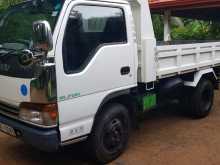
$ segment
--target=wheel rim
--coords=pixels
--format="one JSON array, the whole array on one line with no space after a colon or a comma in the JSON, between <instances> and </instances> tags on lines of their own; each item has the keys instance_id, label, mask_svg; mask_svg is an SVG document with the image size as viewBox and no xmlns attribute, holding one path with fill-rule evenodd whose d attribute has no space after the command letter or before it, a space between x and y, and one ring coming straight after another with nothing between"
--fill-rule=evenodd
<instances>
[{"instance_id":1,"label":"wheel rim","mask_svg":"<svg viewBox=\"0 0 220 165\"><path fill-rule=\"evenodd\" d=\"M206 87L202 93L202 102L203 104L202 105L206 111L210 111L209 110L212 105L213 95L212 90L208 87Z\"/></svg>"},{"instance_id":2,"label":"wheel rim","mask_svg":"<svg viewBox=\"0 0 220 165\"><path fill-rule=\"evenodd\" d=\"M117 118L116 118L112 120L105 126L105 128L103 132L103 137L102 139L104 148L110 153L112 154L117 153L121 149L123 141L124 141L124 128L123 124L121 120Z\"/></svg>"}]
</instances>

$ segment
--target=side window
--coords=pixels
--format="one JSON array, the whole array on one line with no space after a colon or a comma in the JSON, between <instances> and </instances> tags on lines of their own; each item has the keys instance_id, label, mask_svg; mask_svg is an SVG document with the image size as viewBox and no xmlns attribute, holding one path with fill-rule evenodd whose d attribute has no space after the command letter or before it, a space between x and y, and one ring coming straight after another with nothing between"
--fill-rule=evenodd
<instances>
[{"instance_id":1,"label":"side window","mask_svg":"<svg viewBox=\"0 0 220 165\"><path fill-rule=\"evenodd\" d=\"M73 8L70 14L68 22L66 28L63 43L63 52L64 70L66 74L76 73L82 71L87 65L99 47L100 47L104 44L114 44L127 42L126 24L125 21L123 9L119 8L96 6L90 6L80 5L82 6L77 6Z\"/></svg>"}]
</instances>

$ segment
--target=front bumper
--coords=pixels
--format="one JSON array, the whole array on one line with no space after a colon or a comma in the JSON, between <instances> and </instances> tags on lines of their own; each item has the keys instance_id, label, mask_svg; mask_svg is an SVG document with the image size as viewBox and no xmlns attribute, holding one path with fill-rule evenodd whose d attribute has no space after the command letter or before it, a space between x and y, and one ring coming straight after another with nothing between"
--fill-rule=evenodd
<instances>
[{"instance_id":1,"label":"front bumper","mask_svg":"<svg viewBox=\"0 0 220 165\"><path fill-rule=\"evenodd\" d=\"M34 147L44 151L51 152L58 150L60 145L59 134L58 129L56 128L38 128L33 126L33 127L25 123L7 117L2 115L0 115L0 123L2 123L11 127L15 130L17 137L17 138L21 139L25 142L33 146Z\"/></svg>"}]
</instances>

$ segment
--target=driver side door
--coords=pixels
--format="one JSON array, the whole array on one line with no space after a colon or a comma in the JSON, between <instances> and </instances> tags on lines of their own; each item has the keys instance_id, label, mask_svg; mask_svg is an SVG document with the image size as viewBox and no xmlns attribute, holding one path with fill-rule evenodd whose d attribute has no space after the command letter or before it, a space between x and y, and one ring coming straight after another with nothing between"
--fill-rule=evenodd
<instances>
[{"instance_id":1,"label":"driver side door","mask_svg":"<svg viewBox=\"0 0 220 165\"><path fill-rule=\"evenodd\" d=\"M136 86L137 81L135 76L134 54L133 39L129 37L130 35L126 20L128 16L125 12L128 10L127 5L94 1L79 1L82 3L72 2L69 6L63 20L57 43L56 52L57 88L59 113L59 120L61 136L61 141L65 141L74 138L90 133L95 115L103 99L110 93Z\"/></svg>"}]
</instances>

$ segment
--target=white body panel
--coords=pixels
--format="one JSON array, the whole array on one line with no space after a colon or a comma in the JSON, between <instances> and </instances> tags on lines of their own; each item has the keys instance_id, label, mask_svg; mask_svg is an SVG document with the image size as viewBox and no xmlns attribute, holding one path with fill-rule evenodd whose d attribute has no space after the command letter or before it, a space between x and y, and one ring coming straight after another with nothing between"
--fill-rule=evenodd
<instances>
[{"instance_id":1,"label":"white body panel","mask_svg":"<svg viewBox=\"0 0 220 165\"><path fill-rule=\"evenodd\" d=\"M142 56L143 57L139 58L139 66L140 71L138 77L138 81L141 82L146 83L156 81L156 67L155 54L156 44L156 40L154 39L148 38L150 39L145 39L142 43L143 48L142 52Z\"/></svg>"},{"instance_id":2,"label":"white body panel","mask_svg":"<svg viewBox=\"0 0 220 165\"><path fill-rule=\"evenodd\" d=\"M59 103L59 107L60 111L59 116L60 126L61 140L62 142L85 135L89 134L91 131L93 124L95 115L105 97L114 92L119 91L124 89L128 89L133 87L137 85L129 85L131 86L126 86L122 88L118 88L111 90L101 92L76 98L71 100L64 101Z\"/></svg>"},{"instance_id":3,"label":"white body panel","mask_svg":"<svg viewBox=\"0 0 220 165\"><path fill-rule=\"evenodd\" d=\"M156 41L153 28L149 6L148 1L144 0L139 0L135 1L129 1L131 8L133 14L136 32L138 47L138 64L139 68L138 73L138 82L144 82L142 83L148 82L152 82L156 80L156 63L155 59Z\"/></svg>"},{"instance_id":4,"label":"white body panel","mask_svg":"<svg viewBox=\"0 0 220 165\"><path fill-rule=\"evenodd\" d=\"M63 18L56 46L56 62L57 86L59 117L59 124L62 142L83 135L90 133L92 126L94 117L103 99L112 92L137 86L137 67L135 54L136 50L136 44L134 40L133 31L130 21L130 9L128 4L118 4L102 2L89 1L85 1L73 1L68 5L67 9L61 18ZM125 12L128 39L127 43L107 45L103 45L95 54L89 63L83 71L79 73L67 74L65 73L63 68L62 49L64 34L70 11L76 4L98 5L123 8ZM130 66L130 74L126 75L121 75L121 68L125 66ZM65 97L67 99L61 99Z\"/></svg>"},{"instance_id":5,"label":"white body panel","mask_svg":"<svg viewBox=\"0 0 220 165\"><path fill-rule=\"evenodd\" d=\"M217 65L220 65L220 42L212 42L208 43L203 43L189 44L175 45L171 45L157 46L156 61L157 59L157 75L159 78L171 76L178 74L182 74L186 72L200 70L206 68L210 68Z\"/></svg>"},{"instance_id":6,"label":"white body panel","mask_svg":"<svg viewBox=\"0 0 220 165\"><path fill-rule=\"evenodd\" d=\"M31 79L13 78L15 77L0 76L0 100L4 102L5 103L10 104L14 106L19 106L20 102L26 102L30 101L30 85ZM24 85L27 87L27 94L24 96L21 92L21 86Z\"/></svg>"},{"instance_id":7,"label":"white body panel","mask_svg":"<svg viewBox=\"0 0 220 165\"><path fill-rule=\"evenodd\" d=\"M136 28L138 48L138 61L139 65L138 76L138 82L145 83L152 82L157 80L161 78L172 76L211 67L220 64L220 42L188 44L172 45L156 46L156 40L154 34L149 6L148 1L142 0L137 0L135 1L129 1L132 11ZM170 40L170 33L169 18L171 12L167 11L165 24L165 40Z\"/></svg>"},{"instance_id":8,"label":"white body panel","mask_svg":"<svg viewBox=\"0 0 220 165\"><path fill-rule=\"evenodd\" d=\"M216 80L218 79L213 69L211 68L207 69L201 70L195 73L194 76L194 81L185 81L184 84L186 86L196 87L203 75L207 74L208 73L212 73Z\"/></svg>"}]
</instances>

